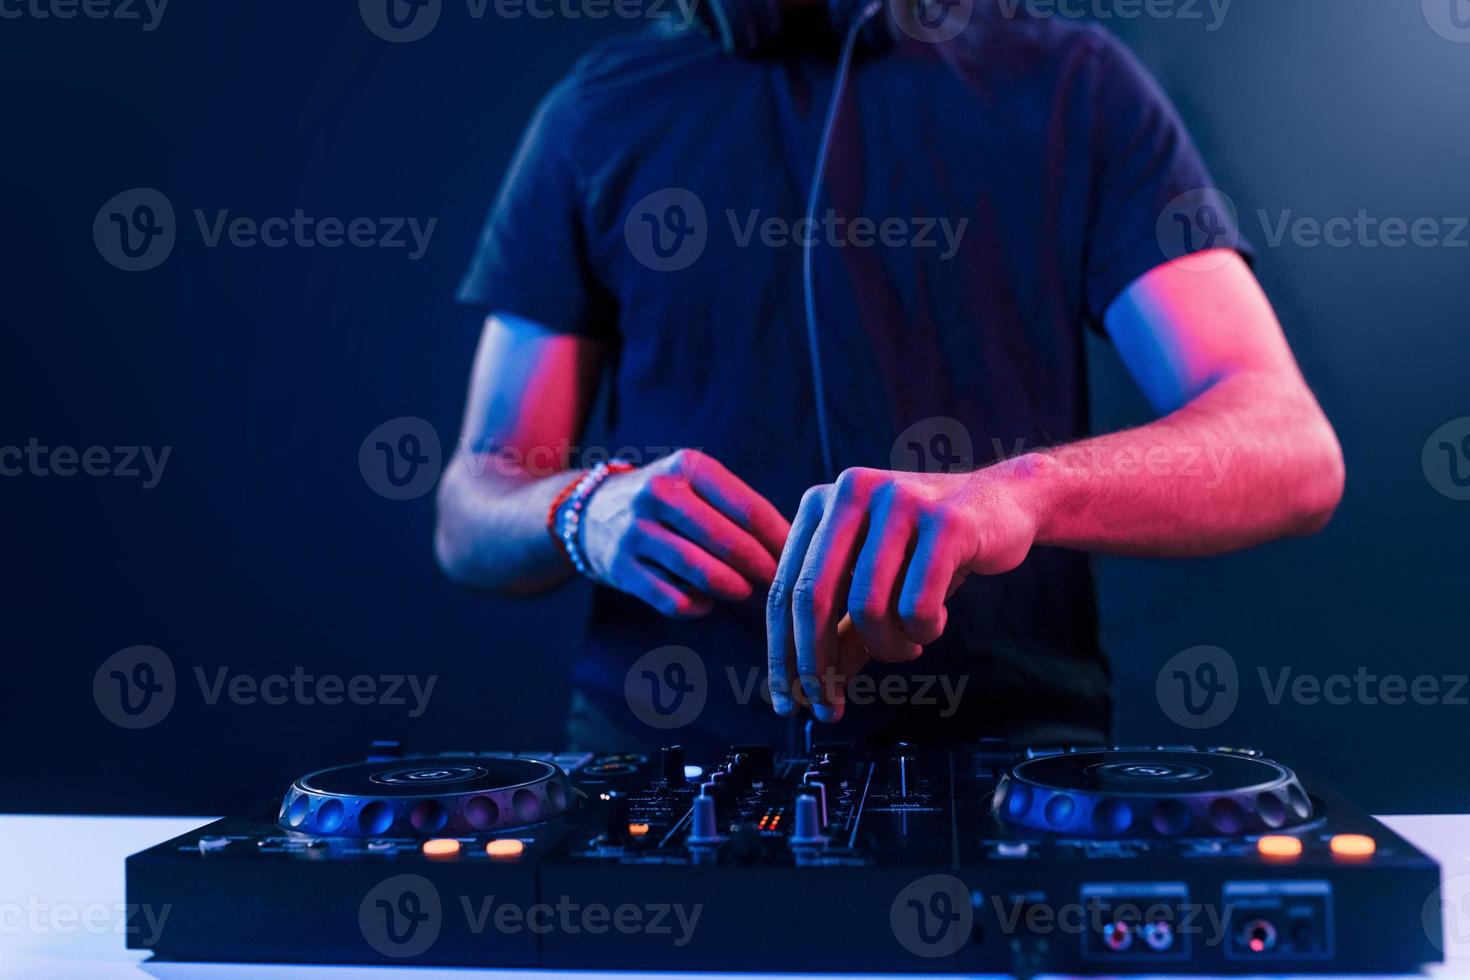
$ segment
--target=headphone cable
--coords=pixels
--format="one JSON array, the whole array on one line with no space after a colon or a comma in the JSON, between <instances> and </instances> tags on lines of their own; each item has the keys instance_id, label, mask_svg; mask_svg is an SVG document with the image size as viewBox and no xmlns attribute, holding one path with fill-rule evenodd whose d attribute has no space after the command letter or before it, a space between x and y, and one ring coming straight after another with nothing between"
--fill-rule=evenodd
<instances>
[{"instance_id":1,"label":"headphone cable","mask_svg":"<svg viewBox=\"0 0 1470 980\"><path fill-rule=\"evenodd\" d=\"M814 225L836 120L859 36L863 28L882 10L882 0L869 0L854 19L848 30L839 59L833 89L822 132L807 203L806 224L809 234ZM828 481L834 481L837 474L831 440L826 406L824 378L819 346L813 267L814 244L809 241L803 251L803 288L808 346L811 364L817 423L824 468Z\"/></svg>"}]
</instances>

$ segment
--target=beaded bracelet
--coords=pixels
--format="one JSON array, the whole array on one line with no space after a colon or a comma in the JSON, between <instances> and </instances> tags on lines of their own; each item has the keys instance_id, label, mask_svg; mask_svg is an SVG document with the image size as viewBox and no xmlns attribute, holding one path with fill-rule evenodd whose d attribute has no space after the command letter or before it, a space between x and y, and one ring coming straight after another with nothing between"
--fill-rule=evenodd
<instances>
[{"instance_id":1,"label":"beaded bracelet","mask_svg":"<svg viewBox=\"0 0 1470 980\"><path fill-rule=\"evenodd\" d=\"M581 517L593 492L611 475L634 470L633 465L620 461L601 461L565 488L548 509L547 528L558 548L578 573L591 578L589 566L581 538Z\"/></svg>"}]
</instances>

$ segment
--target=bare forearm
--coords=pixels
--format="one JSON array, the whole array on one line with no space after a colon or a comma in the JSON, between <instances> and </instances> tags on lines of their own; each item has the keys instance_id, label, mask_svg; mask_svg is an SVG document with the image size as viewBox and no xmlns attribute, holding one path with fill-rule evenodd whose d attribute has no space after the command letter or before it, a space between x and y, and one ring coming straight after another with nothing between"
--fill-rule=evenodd
<instances>
[{"instance_id":1,"label":"bare forearm","mask_svg":"<svg viewBox=\"0 0 1470 980\"><path fill-rule=\"evenodd\" d=\"M1227 553L1285 536L1312 533L1324 526L1341 499L1344 465L1335 435L1307 388L1296 379L1248 373L1221 380L1178 411L1145 426L1022 457L1010 463L1036 506L1037 543L1134 556L1189 557Z\"/></svg>"},{"instance_id":2,"label":"bare forearm","mask_svg":"<svg viewBox=\"0 0 1470 980\"><path fill-rule=\"evenodd\" d=\"M571 569L546 530L546 513L559 492L578 474L572 470L541 477L499 473L496 460L488 455L471 457L462 455L453 460L441 482L438 499L439 517L436 532L436 555L446 574L460 585L480 591L514 595L532 595L549 590L566 579Z\"/></svg>"}]
</instances>

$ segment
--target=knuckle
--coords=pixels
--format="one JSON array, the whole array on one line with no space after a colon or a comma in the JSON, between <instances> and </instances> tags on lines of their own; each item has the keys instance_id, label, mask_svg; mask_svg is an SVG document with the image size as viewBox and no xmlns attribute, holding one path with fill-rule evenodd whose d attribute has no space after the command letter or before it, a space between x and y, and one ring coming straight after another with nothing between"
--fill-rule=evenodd
<instances>
[{"instance_id":1,"label":"knuckle","mask_svg":"<svg viewBox=\"0 0 1470 980\"><path fill-rule=\"evenodd\" d=\"M943 507L925 506L920 509L917 520L920 530L937 534L942 533L950 527L951 519L948 509Z\"/></svg>"},{"instance_id":2,"label":"knuckle","mask_svg":"<svg viewBox=\"0 0 1470 980\"><path fill-rule=\"evenodd\" d=\"M706 593L712 591L712 584L711 577L706 569L684 562L679 569L679 574L697 590Z\"/></svg>"},{"instance_id":3,"label":"knuckle","mask_svg":"<svg viewBox=\"0 0 1470 980\"><path fill-rule=\"evenodd\" d=\"M768 593L766 605L768 618L784 615L790 596L789 590L785 582L780 579L776 579L771 584Z\"/></svg>"},{"instance_id":4,"label":"knuckle","mask_svg":"<svg viewBox=\"0 0 1470 980\"><path fill-rule=\"evenodd\" d=\"M898 617L909 627L919 627L927 624L934 618L933 613L927 608L927 604L921 599L905 598L900 600L898 607Z\"/></svg>"},{"instance_id":5,"label":"knuckle","mask_svg":"<svg viewBox=\"0 0 1470 980\"><path fill-rule=\"evenodd\" d=\"M887 611L881 603L871 596L855 596L849 601L848 614L853 624L859 631L870 632L879 628L886 617Z\"/></svg>"},{"instance_id":6,"label":"knuckle","mask_svg":"<svg viewBox=\"0 0 1470 980\"><path fill-rule=\"evenodd\" d=\"M673 466L674 470L686 477L691 476L706 457L697 449L682 448L673 453Z\"/></svg>"},{"instance_id":7,"label":"knuckle","mask_svg":"<svg viewBox=\"0 0 1470 980\"><path fill-rule=\"evenodd\" d=\"M838 497L842 499L850 499L855 496L867 493L873 488L875 471L864 468L850 468L845 470L838 476L835 486Z\"/></svg>"},{"instance_id":8,"label":"knuckle","mask_svg":"<svg viewBox=\"0 0 1470 980\"><path fill-rule=\"evenodd\" d=\"M791 606L798 616L809 617L815 617L822 612L824 604L818 584L814 577L804 576L799 578L791 593Z\"/></svg>"},{"instance_id":9,"label":"knuckle","mask_svg":"<svg viewBox=\"0 0 1470 980\"><path fill-rule=\"evenodd\" d=\"M810 487L804 493L801 499L799 507L800 512L808 514L822 507L833 488L832 484L822 484Z\"/></svg>"}]
</instances>

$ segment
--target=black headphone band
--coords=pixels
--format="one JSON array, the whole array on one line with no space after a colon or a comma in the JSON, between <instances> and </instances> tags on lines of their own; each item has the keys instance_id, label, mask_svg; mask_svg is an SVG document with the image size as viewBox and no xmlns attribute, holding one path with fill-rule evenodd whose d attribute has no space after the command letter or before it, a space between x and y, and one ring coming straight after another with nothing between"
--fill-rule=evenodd
<instances>
[{"instance_id":1,"label":"black headphone band","mask_svg":"<svg viewBox=\"0 0 1470 980\"><path fill-rule=\"evenodd\" d=\"M746 57L753 57L768 52L782 36L788 18L784 17L784 8L790 0L687 0L697 18L709 33L719 40L727 52ZM872 0L823 0L827 10L827 20L833 35L839 40L845 37ZM869 18L862 35L863 46L875 49L885 46L892 40L885 17L881 14Z\"/></svg>"}]
</instances>

